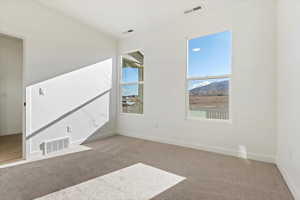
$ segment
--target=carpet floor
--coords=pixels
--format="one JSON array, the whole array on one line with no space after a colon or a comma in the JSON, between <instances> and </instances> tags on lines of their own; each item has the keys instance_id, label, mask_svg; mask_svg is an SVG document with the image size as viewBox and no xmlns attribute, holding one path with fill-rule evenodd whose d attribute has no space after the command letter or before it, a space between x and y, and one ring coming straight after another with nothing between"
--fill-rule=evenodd
<instances>
[{"instance_id":1,"label":"carpet floor","mask_svg":"<svg viewBox=\"0 0 300 200\"><path fill-rule=\"evenodd\" d=\"M249 160L244 160L233 157L197 150L121 136L116 136L87 144L92 150L76 153L69 155L34 162L8 168L0 169L0 200L31 200L90 180L136 164L142 163L186 178L176 185L152 198L152 200L293 200L292 196L276 166L271 164Z\"/></svg>"}]
</instances>

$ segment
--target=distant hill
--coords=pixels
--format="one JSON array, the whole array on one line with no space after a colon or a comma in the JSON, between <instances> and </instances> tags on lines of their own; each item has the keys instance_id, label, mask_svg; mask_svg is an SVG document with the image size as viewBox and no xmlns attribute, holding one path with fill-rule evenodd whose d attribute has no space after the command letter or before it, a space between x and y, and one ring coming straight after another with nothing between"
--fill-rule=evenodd
<instances>
[{"instance_id":1,"label":"distant hill","mask_svg":"<svg viewBox=\"0 0 300 200\"><path fill-rule=\"evenodd\" d=\"M224 80L226 81L214 82L204 86L200 86L195 88L189 91L191 95L204 96L227 96L229 91L229 82L228 80Z\"/></svg>"}]
</instances>

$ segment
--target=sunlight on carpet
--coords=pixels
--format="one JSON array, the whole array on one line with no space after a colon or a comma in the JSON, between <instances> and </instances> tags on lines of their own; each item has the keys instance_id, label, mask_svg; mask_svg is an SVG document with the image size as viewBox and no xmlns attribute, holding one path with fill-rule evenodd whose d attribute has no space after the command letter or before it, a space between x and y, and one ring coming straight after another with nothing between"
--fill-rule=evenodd
<instances>
[{"instance_id":1,"label":"sunlight on carpet","mask_svg":"<svg viewBox=\"0 0 300 200\"><path fill-rule=\"evenodd\" d=\"M43 197L38 198L35 200L79 200L83 199L96 200L148 200L154 197L179 183L186 178L140 163L128 167L102 176L98 177L74 186L52 193Z\"/></svg>"}]
</instances>

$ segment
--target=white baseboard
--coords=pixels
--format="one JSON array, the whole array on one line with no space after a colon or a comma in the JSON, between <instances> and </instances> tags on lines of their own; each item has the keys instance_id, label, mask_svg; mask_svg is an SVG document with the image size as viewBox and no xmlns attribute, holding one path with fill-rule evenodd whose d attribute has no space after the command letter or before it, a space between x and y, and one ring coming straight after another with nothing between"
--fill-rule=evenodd
<instances>
[{"instance_id":1,"label":"white baseboard","mask_svg":"<svg viewBox=\"0 0 300 200\"><path fill-rule=\"evenodd\" d=\"M277 166L283 177L292 194L293 195L295 200L300 200L300 191L297 191L297 188L296 188L294 183L293 183L292 179L289 175L287 171L280 163L281 162L277 162Z\"/></svg>"},{"instance_id":2,"label":"white baseboard","mask_svg":"<svg viewBox=\"0 0 300 200\"><path fill-rule=\"evenodd\" d=\"M21 132L23 131L13 131L15 132L5 133L1 133L0 136L9 136L23 134Z\"/></svg>"},{"instance_id":3,"label":"white baseboard","mask_svg":"<svg viewBox=\"0 0 300 200\"><path fill-rule=\"evenodd\" d=\"M189 143L185 143L180 141L161 138L149 136L142 136L139 134L134 133L131 131L126 131L122 130L122 132L117 133L120 135L131 137L148 140L163 143L175 145L190 148L212 152L220 154L232 156L240 158L239 154L240 154L237 150L228 149L220 147L216 147L204 145L197 145ZM251 153L247 152L249 153L247 155L248 159L254 160L271 163L275 164L276 160L274 156L259 154Z\"/></svg>"}]
</instances>

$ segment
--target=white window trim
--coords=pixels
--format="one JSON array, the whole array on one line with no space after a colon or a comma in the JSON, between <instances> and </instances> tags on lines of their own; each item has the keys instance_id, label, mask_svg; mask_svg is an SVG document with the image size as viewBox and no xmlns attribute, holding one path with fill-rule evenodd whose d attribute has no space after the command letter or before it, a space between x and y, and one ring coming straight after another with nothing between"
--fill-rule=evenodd
<instances>
[{"instance_id":1,"label":"white window trim","mask_svg":"<svg viewBox=\"0 0 300 200\"><path fill-rule=\"evenodd\" d=\"M144 81L139 81L135 82L129 82L125 83L121 82L120 85L124 86L125 85L131 85L144 84Z\"/></svg>"},{"instance_id":2,"label":"white window trim","mask_svg":"<svg viewBox=\"0 0 300 200\"><path fill-rule=\"evenodd\" d=\"M218 79L222 79L231 78L231 74L225 74L227 75L212 76L202 76L188 77L187 79L188 81L193 80L203 80Z\"/></svg>"},{"instance_id":3,"label":"white window trim","mask_svg":"<svg viewBox=\"0 0 300 200\"><path fill-rule=\"evenodd\" d=\"M189 52L189 40L199 37L204 37L209 35L202 35L204 36L199 36L191 38L186 37L186 57L185 86L185 113L185 120L193 120L207 122L214 122L227 123L232 124L232 100L231 102L232 96L232 88L231 90L232 84L232 72L231 74L227 74L214 76L200 76L188 77L188 68L189 64L188 60ZM197 117L194 117L189 114L189 97L188 82L191 80L201 80L220 79L225 79L228 78L229 80L229 119L225 120L221 119L209 119ZM230 63L230 72L232 69L232 63ZM231 57L230 62L232 62L232 51L231 53ZM232 37L232 33L230 30L231 34L231 38ZM231 41L232 43L232 38Z\"/></svg>"},{"instance_id":4,"label":"white window trim","mask_svg":"<svg viewBox=\"0 0 300 200\"><path fill-rule=\"evenodd\" d=\"M144 110L145 92L144 81L128 82L126 83L122 82L123 78L122 68L123 62L123 55L126 54L137 51L139 51L144 52L140 49L135 49L137 50L127 51L125 52L120 55L119 75L119 81L118 79L119 85L119 93L118 91L119 97L119 115L124 116L144 116ZM127 85L143 85L143 113L129 113L123 112L122 105L122 86L126 86ZM144 61L144 65L145 67L145 63ZM144 68L144 72L145 74L145 70Z\"/></svg>"}]
</instances>

